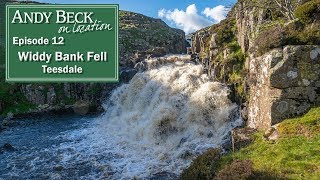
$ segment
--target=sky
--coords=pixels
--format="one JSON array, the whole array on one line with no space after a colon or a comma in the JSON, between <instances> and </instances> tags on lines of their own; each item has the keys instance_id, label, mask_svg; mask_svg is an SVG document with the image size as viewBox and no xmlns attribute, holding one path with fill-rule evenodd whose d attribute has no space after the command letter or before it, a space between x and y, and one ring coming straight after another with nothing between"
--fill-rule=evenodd
<instances>
[{"instance_id":1,"label":"sky","mask_svg":"<svg viewBox=\"0 0 320 180\"><path fill-rule=\"evenodd\" d=\"M229 9L237 0L36 0L40 2L63 4L119 4L120 9L134 12L138 13L155 18L159 18L165 21L169 26L184 30L188 34L200 29L211 25L219 22L224 19Z\"/></svg>"}]
</instances>

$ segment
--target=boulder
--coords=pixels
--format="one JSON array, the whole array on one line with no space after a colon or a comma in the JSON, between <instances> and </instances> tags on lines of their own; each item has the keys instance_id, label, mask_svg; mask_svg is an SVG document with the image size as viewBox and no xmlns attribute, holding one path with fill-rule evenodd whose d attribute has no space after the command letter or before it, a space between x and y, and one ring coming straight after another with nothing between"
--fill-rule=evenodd
<instances>
[{"instance_id":1,"label":"boulder","mask_svg":"<svg viewBox=\"0 0 320 180\"><path fill-rule=\"evenodd\" d=\"M303 46L287 46L283 48L275 49L267 53L260 57L251 59L249 70L249 76L250 96L248 110L248 127L266 130L271 126L280 122L287 118L294 117L298 115L302 115L308 111L314 105L320 105L319 99L320 95L320 74L320 61L319 46L307 45Z\"/></svg>"},{"instance_id":2,"label":"boulder","mask_svg":"<svg viewBox=\"0 0 320 180\"><path fill-rule=\"evenodd\" d=\"M76 114L81 115L85 115L89 113L90 108L90 104L88 102L82 101L78 101L73 105L73 109Z\"/></svg>"},{"instance_id":3,"label":"boulder","mask_svg":"<svg viewBox=\"0 0 320 180\"><path fill-rule=\"evenodd\" d=\"M245 127L247 128L237 128L232 130L231 133L232 150L235 151L239 150L244 147L245 147L253 141L253 137L252 136L256 131L255 129L249 128Z\"/></svg>"},{"instance_id":4,"label":"boulder","mask_svg":"<svg viewBox=\"0 0 320 180\"><path fill-rule=\"evenodd\" d=\"M64 170L64 167L60 165L58 166L56 166L52 168L56 171L60 171Z\"/></svg>"},{"instance_id":5,"label":"boulder","mask_svg":"<svg viewBox=\"0 0 320 180\"><path fill-rule=\"evenodd\" d=\"M9 152L11 152L15 150L15 149L11 144L7 143L6 143L1 147L0 148L0 153Z\"/></svg>"},{"instance_id":6,"label":"boulder","mask_svg":"<svg viewBox=\"0 0 320 180\"><path fill-rule=\"evenodd\" d=\"M265 132L263 136L266 140L271 141L276 141L279 137L279 133L277 129L277 126L273 126L271 127L266 131Z\"/></svg>"},{"instance_id":7,"label":"boulder","mask_svg":"<svg viewBox=\"0 0 320 180\"><path fill-rule=\"evenodd\" d=\"M236 179L248 179L253 176L254 172L253 168L253 164L252 161L248 160L235 160L230 164L226 165L222 170L221 169L213 179L216 180L224 180L231 179L229 180Z\"/></svg>"},{"instance_id":8,"label":"boulder","mask_svg":"<svg viewBox=\"0 0 320 180\"><path fill-rule=\"evenodd\" d=\"M120 73L120 81L124 83L128 83L133 77L137 72L138 71L136 70L140 68L138 67L134 67L137 68L137 69L130 68L122 69ZM143 62L141 62L137 65L139 65Z\"/></svg>"}]
</instances>

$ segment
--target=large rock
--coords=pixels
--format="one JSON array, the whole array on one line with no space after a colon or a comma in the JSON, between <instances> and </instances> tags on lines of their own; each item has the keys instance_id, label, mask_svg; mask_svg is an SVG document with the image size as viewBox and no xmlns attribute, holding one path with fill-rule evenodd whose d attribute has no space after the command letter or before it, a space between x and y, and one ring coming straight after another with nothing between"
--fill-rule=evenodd
<instances>
[{"instance_id":1,"label":"large rock","mask_svg":"<svg viewBox=\"0 0 320 180\"><path fill-rule=\"evenodd\" d=\"M319 46L287 46L282 49L276 49L271 51L260 57L251 59L249 72L250 76L249 80L250 86L250 94L248 120L248 126L253 128L266 129L273 125L278 123L285 119L306 113L312 105L320 105L320 50Z\"/></svg>"},{"instance_id":2,"label":"large rock","mask_svg":"<svg viewBox=\"0 0 320 180\"><path fill-rule=\"evenodd\" d=\"M245 127L247 128L237 128L232 130L231 132L231 136L232 150L235 151L240 150L241 148L245 147L250 144L253 140L253 136L252 136L256 131L255 129L249 128Z\"/></svg>"},{"instance_id":3,"label":"large rock","mask_svg":"<svg viewBox=\"0 0 320 180\"><path fill-rule=\"evenodd\" d=\"M82 101L78 101L73 105L73 109L76 114L81 115L85 115L89 113L90 108L90 104L88 102Z\"/></svg>"}]
</instances>

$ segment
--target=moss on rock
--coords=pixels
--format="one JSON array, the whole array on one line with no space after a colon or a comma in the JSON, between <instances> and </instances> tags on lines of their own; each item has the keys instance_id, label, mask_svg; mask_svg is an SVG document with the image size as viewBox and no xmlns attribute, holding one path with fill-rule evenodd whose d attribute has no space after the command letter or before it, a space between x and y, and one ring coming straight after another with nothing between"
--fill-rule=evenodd
<instances>
[{"instance_id":1,"label":"moss on rock","mask_svg":"<svg viewBox=\"0 0 320 180\"><path fill-rule=\"evenodd\" d=\"M220 167L219 160L221 156L221 151L218 149L211 149L206 152L195 159L190 166L190 167L183 171L180 177L180 179L184 180L193 179L212 179L219 168Z\"/></svg>"},{"instance_id":2,"label":"moss on rock","mask_svg":"<svg viewBox=\"0 0 320 180\"><path fill-rule=\"evenodd\" d=\"M310 1L309 1L296 8L295 12L294 13L295 17L299 18L302 22L307 23L311 23L316 20L320 20L320 0L312 0Z\"/></svg>"}]
</instances>

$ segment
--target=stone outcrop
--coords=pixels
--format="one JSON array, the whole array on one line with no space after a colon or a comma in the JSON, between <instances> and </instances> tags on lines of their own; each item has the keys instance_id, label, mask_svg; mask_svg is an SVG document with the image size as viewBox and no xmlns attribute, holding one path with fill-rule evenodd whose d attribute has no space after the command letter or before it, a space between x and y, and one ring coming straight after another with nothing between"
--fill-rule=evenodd
<instances>
[{"instance_id":1,"label":"stone outcrop","mask_svg":"<svg viewBox=\"0 0 320 180\"><path fill-rule=\"evenodd\" d=\"M249 127L261 129L266 129L272 125L276 124L285 119L306 113L310 108L311 106L320 105L320 46L286 46L286 47L273 50L260 57L251 59L250 64L249 77L250 93L248 119L247 123Z\"/></svg>"},{"instance_id":2,"label":"stone outcrop","mask_svg":"<svg viewBox=\"0 0 320 180\"><path fill-rule=\"evenodd\" d=\"M165 24L161 19L157 19L145 16L144 15L126 11L120 11L120 64L125 66L129 66L133 67L136 63L141 61L149 57L158 57L166 55L171 53L175 54L176 53L180 54L182 53L186 53L186 46L185 33L181 30L172 28Z\"/></svg>"},{"instance_id":3,"label":"stone outcrop","mask_svg":"<svg viewBox=\"0 0 320 180\"><path fill-rule=\"evenodd\" d=\"M209 31L210 27L208 27L203 29L202 29L196 32L191 35L192 43L191 45L192 53L198 53L196 54L203 52L206 46L205 42L208 37L210 36L210 32Z\"/></svg>"},{"instance_id":4,"label":"stone outcrop","mask_svg":"<svg viewBox=\"0 0 320 180\"><path fill-rule=\"evenodd\" d=\"M57 84L53 85L47 84L28 84L20 86L20 90L27 100L32 104L43 110L52 109L57 109L56 105L57 106L62 107L68 105L74 106L76 110L73 110L78 114L85 114L91 111L95 111L95 108L98 108L102 102L109 94L113 88L117 86L117 84L110 84L100 83L102 84L94 83L64 83L62 84ZM86 113L77 113L81 111L83 112L86 111L76 107L81 106L76 102L85 102L86 106L88 106Z\"/></svg>"},{"instance_id":5,"label":"stone outcrop","mask_svg":"<svg viewBox=\"0 0 320 180\"><path fill-rule=\"evenodd\" d=\"M73 105L73 109L76 114L81 115L85 115L89 112L90 108L90 104L88 102L82 101L78 101Z\"/></svg>"},{"instance_id":6,"label":"stone outcrop","mask_svg":"<svg viewBox=\"0 0 320 180\"><path fill-rule=\"evenodd\" d=\"M192 34L192 53L199 58L209 76L214 80L226 83L231 89L231 99L239 104L241 108L241 114L249 127L267 130L270 126L280 122L284 119L304 114L313 106L319 106L319 96L320 92L319 87L319 46L312 46L308 44L319 44L319 37L315 35L317 33L304 34L299 32L317 27L317 18L310 24L304 24L298 19L285 23L279 21L279 19L287 20L281 14L275 2L270 2L239 0L234 7L229 13L227 18L218 24L200 30Z\"/></svg>"},{"instance_id":7,"label":"stone outcrop","mask_svg":"<svg viewBox=\"0 0 320 180\"><path fill-rule=\"evenodd\" d=\"M235 7L235 11L236 25L238 31L237 35L237 39L240 46L243 51L243 52L247 52L250 48L251 49L254 43L254 39L259 31L259 26L264 22L268 20L268 16L266 16L265 10L254 7L249 1L239 1Z\"/></svg>"},{"instance_id":8,"label":"stone outcrop","mask_svg":"<svg viewBox=\"0 0 320 180\"><path fill-rule=\"evenodd\" d=\"M253 136L252 136L256 131L256 130L251 128L245 127L247 128L237 128L232 130L231 133L231 137L232 151L236 151L241 149L241 148L245 147L253 141Z\"/></svg>"}]
</instances>

